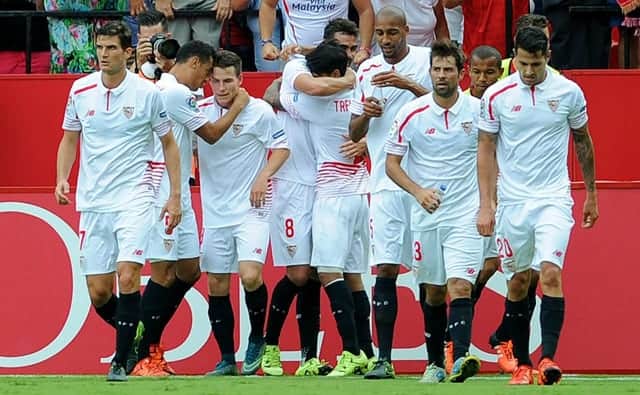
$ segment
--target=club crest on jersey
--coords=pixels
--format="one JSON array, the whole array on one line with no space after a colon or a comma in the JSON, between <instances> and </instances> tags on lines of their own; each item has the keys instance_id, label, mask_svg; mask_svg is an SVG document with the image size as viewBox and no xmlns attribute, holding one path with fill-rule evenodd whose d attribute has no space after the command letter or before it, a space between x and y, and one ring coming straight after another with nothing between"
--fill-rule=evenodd
<instances>
[{"instance_id":1,"label":"club crest on jersey","mask_svg":"<svg viewBox=\"0 0 640 395\"><path fill-rule=\"evenodd\" d=\"M297 249L297 246L295 245L288 245L287 247L287 251L290 256L290 257L294 257L296 253Z\"/></svg>"},{"instance_id":2,"label":"club crest on jersey","mask_svg":"<svg viewBox=\"0 0 640 395\"><path fill-rule=\"evenodd\" d=\"M134 114L134 109L136 109L132 106L123 106L122 109L122 111L124 115L127 119L131 119L131 118Z\"/></svg>"},{"instance_id":3,"label":"club crest on jersey","mask_svg":"<svg viewBox=\"0 0 640 395\"><path fill-rule=\"evenodd\" d=\"M559 100L555 99L551 99L547 101L548 105L551 110L551 111L556 112L558 108L559 104Z\"/></svg>"},{"instance_id":4,"label":"club crest on jersey","mask_svg":"<svg viewBox=\"0 0 640 395\"><path fill-rule=\"evenodd\" d=\"M240 134L242 130L244 125L240 124L233 124L232 127L232 132L234 136L235 137L236 137Z\"/></svg>"},{"instance_id":5,"label":"club crest on jersey","mask_svg":"<svg viewBox=\"0 0 640 395\"><path fill-rule=\"evenodd\" d=\"M464 132L468 135L470 134L472 130L473 124L472 122L463 122L462 121L461 126Z\"/></svg>"},{"instance_id":6,"label":"club crest on jersey","mask_svg":"<svg viewBox=\"0 0 640 395\"><path fill-rule=\"evenodd\" d=\"M163 241L163 245L166 252L170 252L174 245L174 240L168 239L164 239Z\"/></svg>"}]
</instances>

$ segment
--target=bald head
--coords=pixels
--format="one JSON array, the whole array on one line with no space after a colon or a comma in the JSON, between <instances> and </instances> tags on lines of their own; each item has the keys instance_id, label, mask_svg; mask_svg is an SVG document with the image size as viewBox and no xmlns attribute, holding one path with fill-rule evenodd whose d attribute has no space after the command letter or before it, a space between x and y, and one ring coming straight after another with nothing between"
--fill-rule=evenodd
<instances>
[{"instance_id":1,"label":"bald head","mask_svg":"<svg viewBox=\"0 0 640 395\"><path fill-rule=\"evenodd\" d=\"M381 8L376 15L376 23L383 19L387 21L391 22L400 26L403 26L407 24L406 20L406 16L404 12L401 8L394 6L386 6Z\"/></svg>"}]
</instances>

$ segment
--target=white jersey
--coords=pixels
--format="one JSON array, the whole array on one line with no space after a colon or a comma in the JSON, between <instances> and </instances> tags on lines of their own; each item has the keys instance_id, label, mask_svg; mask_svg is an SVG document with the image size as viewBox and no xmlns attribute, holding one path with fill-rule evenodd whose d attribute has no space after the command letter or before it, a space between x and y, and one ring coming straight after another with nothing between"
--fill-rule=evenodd
<instances>
[{"instance_id":1,"label":"white jersey","mask_svg":"<svg viewBox=\"0 0 640 395\"><path fill-rule=\"evenodd\" d=\"M160 90L163 101L173 125L173 130L180 154L181 176L181 193L183 210L192 206L189 180L192 158L192 133L208 123L206 116L198 109L194 93L186 86L178 82L172 73L163 73L156 85ZM156 202L156 206L163 206L169 197L170 187L168 174L165 170L160 187L160 192ZM160 162L165 161L161 142L156 140L155 153L155 161Z\"/></svg>"},{"instance_id":2,"label":"white jersey","mask_svg":"<svg viewBox=\"0 0 640 395\"><path fill-rule=\"evenodd\" d=\"M200 170L201 192L203 211L203 227L208 228L218 228L242 224L248 215L267 221L272 202L271 186L269 185L265 205L258 209L252 208L250 202L250 194L253 183L266 164L266 156L269 148L288 148L286 136L271 107L261 99L251 98L249 103L240 113L229 130L213 146L198 138L198 155ZM227 110L218 105L213 96L199 102L199 107L208 119L213 122L222 117Z\"/></svg>"},{"instance_id":3,"label":"white jersey","mask_svg":"<svg viewBox=\"0 0 640 395\"><path fill-rule=\"evenodd\" d=\"M430 62L430 49L421 47L409 46L409 52L405 58L398 63L393 65L386 62L382 55L375 56L362 63L358 70L356 86L350 108L351 114L360 115L364 112L362 104L367 97L375 97L384 101L384 110L381 118L370 118L367 139L367 143L371 157L370 193L375 193L384 190L399 190L399 187L388 178L385 171L385 162L386 156L384 148L387 137L397 113L405 104L417 98L412 92L392 87L374 87L371 83L372 78L380 72L392 70L413 80L431 91L431 82L429 74Z\"/></svg>"},{"instance_id":4,"label":"white jersey","mask_svg":"<svg viewBox=\"0 0 640 395\"><path fill-rule=\"evenodd\" d=\"M546 198L571 198L569 177L567 163L570 128L579 128L585 125L588 119L584 94L578 85L562 76L554 73L548 67L546 79L540 84L533 86L524 85L519 73L515 73L488 88L482 99L479 130L497 134L497 159L500 170L498 186L498 197L501 204Z\"/></svg>"},{"instance_id":5,"label":"white jersey","mask_svg":"<svg viewBox=\"0 0 640 395\"><path fill-rule=\"evenodd\" d=\"M285 33L283 46L293 44L308 46L318 45L323 39L323 33L325 27L329 21L339 18L348 18L349 0L281 0L281 8L285 14Z\"/></svg>"},{"instance_id":6,"label":"white jersey","mask_svg":"<svg viewBox=\"0 0 640 395\"><path fill-rule=\"evenodd\" d=\"M316 169L316 155L314 151L313 144L309 132L309 126L307 121L300 119L296 119L288 114L283 112L279 112L278 117L281 121L284 129L287 135L290 151L289 158L278 171L274 178L285 180L311 186L315 185ZM294 83L295 79L300 75L307 74L311 75L307 67L305 58L301 56L297 56L285 65L282 77L282 84L280 90L280 97L296 94Z\"/></svg>"},{"instance_id":7,"label":"white jersey","mask_svg":"<svg viewBox=\"0 0 640 395\"><path fill-rule=\"evenodd\" d=\"M160 179L164 170L164 163L153 163L153 151L154 133L161 138L171 130L171 125L158 91L152 83L128 72L118 87L110 90L103 85L100 72L96 72L75 81L71 88L62 126L63 130L81 132L80 155L80 165L76 198L76 207L78 211L106 212L119 211L127 207L133 198L153 200L156 196Z\"/></svg>"},{"instance_id":8,"label":"white jersey","mask_svg":"<svg viewBox=\"0 0 640 395\"><path fill-rule=\"evenodd\" d=\"M280 97L283 106L291 116L303 118L309 122L309 129L317 157L317 163L316 192L319 197L332 197L362 194L367 193L368 173L364 159L360 157L353 159L345 157L340 151L340 147L348 139L350 118L349 105L352 95L352 91L346 90L332 96L324 97L315 97L300 93Z\"/></svg>"},{"instance_id":9,"label":"white jersey","mask_svg":"<svg viewBox=\"0 0 640 395\"><path fill-rule=\"evenodd\" d=\"M407 37L408 44L418 46L429 47L435 39L435 29L437 20L433 8L437 5L439 0L371 0L375 14L382 8L386 6L393 6L400 7L405 13L409 30Z\"/></svg>"},{"instance_id":10,"label":"white jersey","mask_svg":"<svg viewBox=\"0 0 640 395\"><path fill-rule=\"evenodd\" d=\"M441 206L431 215L414 200L412 207L411 226L413 231L423 231L432 229L441 225L467 227L474 224L479 202L479 194L477 184L477 126L480 107L478 99L464 94L460 90L458 101L449 109L445 109L436 104L431 93L419 98L406 105L399 111L387 141L385 152L396 155L407 155L406 169L410 178L422 188L431 188L444 191Z\"/></svg>"}]
</instances>

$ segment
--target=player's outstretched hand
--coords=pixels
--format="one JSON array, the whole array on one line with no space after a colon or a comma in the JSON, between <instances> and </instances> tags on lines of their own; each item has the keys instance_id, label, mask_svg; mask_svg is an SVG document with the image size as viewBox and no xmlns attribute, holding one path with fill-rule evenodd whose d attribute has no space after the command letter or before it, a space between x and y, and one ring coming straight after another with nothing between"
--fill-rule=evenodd
<instances>
[{"instance_id":1,"label":"player's outstretched hand","mask_svg":"<svg viewBox=\"0 0 640 395\"><path fill-rule=\"evenodd\" d=\"M251 191L250 196L251 206L255 208L260 208L265 204L267 188L268 188L268 179L261 175L259 175L253 185Z\"/></svg>"},{"instance_id":2,"label":"player's outstretched hand","mask_svg":"<svg viewBox=\"0 0 640 395\"><path fill-rule=\"evenodd\" d=\"M68 195L70 191L69 183L65 180L58 182L56 186L54 194L55 194L56 200L58 204L65 205L70 203L70 199Z\"/></svg>"},{"instance_id":3,"label":"player's outstretched hand","mask_svg":"<svg viewBox=\"0 0 640 395\"><path fill-rule=\"evenodd\" d=\"M365 155L367 151L366 139L362 139L357 143L352 141L349 135L343 135L345 141L340 147L340 152L346 157L350 159Z\"/></svg>"},{"instance_id":4,"label":"player's outstretched hand","mask_svg":"<svg viewBox=\"0 0 640 395\"><path fill-rule=\"evenodd\" d=\"M418 202L427 212L431 214L435 212L438 208L440 204L440 197L438 192L434 189L427 189L421 188L414 196Z\"/></svg>"},{"instance_id":5,"label":"player's outstretched hand","mask_svg":"<svg viewBox=\"0 0 640 395\"><path fill-rule=\"evenodd\" d=\"M165 234L171 234L176 226L180 223L182 214L181 205L181 199L178 197L170 197L163 208L159 218L161 219L165 218L165 214L168 214L168 220L166 225Z\"/></svg>"},{"instance_id":6,"label":"player's outstretched hand","mask_svg":"<svg viewBox=\"0 0 640 395\"><path fill-rule=\"evenodd\" d=\"M238 108L238 109L242 109L246 107L250 100L250 97L247 91L243 88L239 88L238 94L236 96L233 101L232 106L234 106Z\"/></svg>"},{"instance_id":7,"label":"player's outstretched hand","mask_svg":"<svg viewBox=\"0 0 640 395\"><path fill-rule=\"evenodd\" d=\"M360 49L355 55L353 62L355 65L359 65L370 57L370 52L364 49Z\"/></svg>"},{"instance_id":8,"label":"player's outstretched hand","mask_svg":"<svg viewBox=\"0 0 640 395\"><path fill-rule=\"evenodd\" d=\"M477 222L477 229L480 235L487 237L492 236L494 232L495 222L495 209L488 207L481 207L478 213Z\"/></svg>"},{"instance_id":9,"label":"player's outstretched hand","mask_svg":"<svg viewBox=\"0 0 640 395\"><path fill-rule=\"evenodd\" d=\"M583 212L583 216L582 227L587 229L593 227L599 217L598 206L596 199L588 199L584 202Z\"/></svg>"}]
</instances>

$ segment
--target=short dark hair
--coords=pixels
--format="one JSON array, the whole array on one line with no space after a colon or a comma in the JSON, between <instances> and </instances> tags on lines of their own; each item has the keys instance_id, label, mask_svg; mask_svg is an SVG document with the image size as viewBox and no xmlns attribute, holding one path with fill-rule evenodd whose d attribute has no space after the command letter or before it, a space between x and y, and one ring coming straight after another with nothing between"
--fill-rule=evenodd
<instances>
[{"instance_id":1,"label":"short dark hair","mask_svg":"<svg viewBox=\"0 0 640 395\"><path fill-rule=\"evenodd\" d=\"M308 67L312 74L321 75L327 75L338 69L341 76L345 74L347 68L350 61L344 49L337 45L335 40L321 42L322 43L306 56L306 62Z\"/></svg>"},{"instance_id":2,"label":"short dark hair","mask_svg":"<svg viewBox=\"0 0 640 395\"><path fill-rule=\"evenodd\" d=\"M524 27L517 32L515 37L514 50L523 49L523 50L533 54L541 53L545 54L548 50L548 38L542 29L535 27Z\"/></svg>"},{"instance_id":3,"label":"short dark hair","mask_svg":"<svg viewBox=\"0 0 640 395\"><path fill-rule=\"evenodd\" d=\"M534 14L524 14L517 19L516 26L516 31L518 31L525 27L536 27L542 29L547 28L549 24L547 19L544 15Z\"/></svg>"},{"instance_id":4,"label":"short dark hair","mask_svg":"<svg viewBox=\"0 0 640 395\"><path fill-rule=\"evenodd\" d=\"M358 26L352 21L347 19L341 18L330 20L324 29L323 38L325 40L332 40L336 33L343 33L357 37L358 37L359 33Z\"/></svg>"},{"instance_id":5,"label":"short dark hair","mask_svg":"<svg viewBox=\"0 0 640 395\"><path fill-rule=\"evenodd\" d=\"M163 13L156 10L146 10L137 15L137 19L138 25L138 29L142 26L154 26L158 24L161 24L164 31L166 31L168 27L168 22L166 17Z\"/></svg>"},{"instance_id":6,"label":"short dark hair","mask_svg":"<svg viewBox=\"0 0 640 395\"><path fill-rule=\"evenodd\" d=\"M132 47L132 33L130 29L127 24L121 21L112 21L97 29L96 34L96 38L99 36L111 36L109 37L117 36L120 42L122 49L124 49Z\"/></svg>"},{"instance_id":7,"label":"short dark hair","mask_svg":"<svg viewBox=\"0 0 640 395\"><path fill-rule=\"evenodd\" d=\"M227 50L220 50L216 53L215 62L215 67L222 68L234 67L236 75L240 76L242 69L242 60L239 55L231 51Z\"/></svg>"},{"instance_id":8,"label":"short dark hair","mask_svg":"<svg viewBox=\"0 0 640 395\"><path fill-rule=\"evenodd\" d=\"M495 48L491 46L487 45L482 45L475 48L471 53L471 59L475 57L481 60L491 59L495 59L499 67L502 61L502 56L499 51Z\"/></svg>"},{"instance_id":9,"label":"short dark hair","mask_svg":"<svg viewBox=\"0 0 640 395\"><path fill-rule=\"evenodd\" d=\"M440 57L444 58L449 57L453 57L455 61L456 66L459 72L463 70L465 59L463 52L460 49L457 44L448 39L441 39L433 42L431 46L430 63L433 64L433 59L436 57Z\"/></svg>"},{"instance_id":10,"label":"short dark hair","mask_svg":"<svg viewBox=\"0 0 640 395\"><path fill-rule=\"evenodd\" d=\"M193 57L197 57L201 63L206 63L214 61L214 48L210 45L201 41L196 40L188 41L188 42L181 46L176 55L175 60L177 64L181 63L185 63Z\"/></svg>"}]
</instances>

